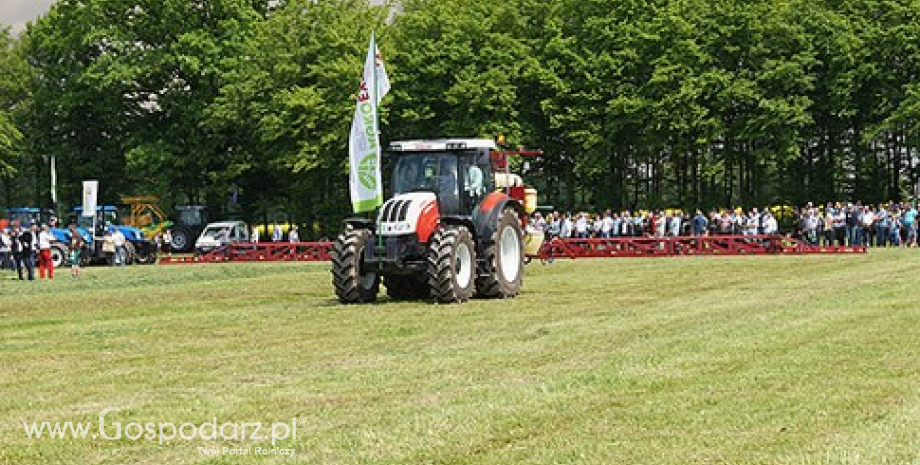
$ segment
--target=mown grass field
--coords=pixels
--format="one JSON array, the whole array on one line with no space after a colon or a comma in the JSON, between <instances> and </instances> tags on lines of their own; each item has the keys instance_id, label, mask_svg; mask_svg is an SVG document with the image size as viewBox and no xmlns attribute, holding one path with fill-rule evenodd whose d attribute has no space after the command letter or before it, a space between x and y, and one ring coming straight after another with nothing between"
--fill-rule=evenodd
<instances>
[{"instance_id":1,"label":"mown grass field","mask_svg":"<svg viewBox=\"0 0 920 465\"><path fill-rule=\"evenodd\" d=\"M0 464L245 463L395 464L920 464L920 250L872 251L866 256L767 257L585 260L528 265L524 294L510 301L475 301L461 306L382 302L372 306L340 306L334 301L327 264L241 264L87 269L84 279L72 280L63 272L52 282L0 281ZM100 412L111 405L122 410L107 416L107 423L152 422L287 422L300 417L296 439L280 440L276 446L296 449L294 457L202 456L197 447L267 445L252 440L129 440L28 438L21 422L91 422L94 433Z\"/></svg>"}]
</instances>

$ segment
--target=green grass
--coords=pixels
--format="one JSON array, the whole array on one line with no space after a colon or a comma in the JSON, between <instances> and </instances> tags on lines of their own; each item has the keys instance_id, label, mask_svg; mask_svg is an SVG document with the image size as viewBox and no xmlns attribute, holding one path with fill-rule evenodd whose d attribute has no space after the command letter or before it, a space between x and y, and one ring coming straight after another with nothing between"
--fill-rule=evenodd
<instances>
[{"instance_id":1,"label":"green grass","mask_svg":"<svg viewBox=\"0 0 920 465\"><path fill-rule=\"evenodd\" d=\"M471 464L920 464L920 250L901 250L842 256L582 260L528 265L524 294L510 301L475 301L462 305L381 302L372 306L339 306L333 298L327 263L232 264L87 269L85 278L73 281L63 272L52 282L0 281L0 464L178 463ZM197 446L265 446L265 441L175 440L161 446L156 440L28 439L21 422L92 422L95 433L99 414L107 406L121 407L106 422L228 422L297 422L297 438L279 441L278 446L297 449L294 457L199 456Z\"/></svg>"}]
</instances>

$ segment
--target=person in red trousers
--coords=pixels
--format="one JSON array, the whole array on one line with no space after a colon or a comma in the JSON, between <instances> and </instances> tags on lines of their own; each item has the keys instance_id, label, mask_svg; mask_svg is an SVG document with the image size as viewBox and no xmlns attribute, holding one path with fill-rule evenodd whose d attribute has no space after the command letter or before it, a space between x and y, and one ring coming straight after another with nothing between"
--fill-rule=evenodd
<instances>
[{"instance_id":1,"label":"person in red trousers","mask_svg":"<svg viewBox=\"0 0 920 465\"><path fill-rule=\"evenodd\" d=\"M38 235L39 257L38 255L39 267L39 272L40 278L44 279L47 271L47 275L48 279L53 279L53 270L54 266L51 257L51 244L54 240L54 236L50 231L48 225L42 225L41 231Z\"/></svg>"}]
</instances>

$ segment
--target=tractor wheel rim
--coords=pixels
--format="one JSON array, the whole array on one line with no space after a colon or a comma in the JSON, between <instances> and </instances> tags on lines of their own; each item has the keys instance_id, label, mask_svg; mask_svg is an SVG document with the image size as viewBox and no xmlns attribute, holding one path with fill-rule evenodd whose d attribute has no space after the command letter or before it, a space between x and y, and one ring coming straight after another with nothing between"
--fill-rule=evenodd
<instances>
[{"instance_id":1,"label":"tractor wheel rim","mask_svg":"<svg viewBox=\"0 0 920 465\"><path fill-rule=\"evenodd\" d=\"M510 282L516 280L519 272L521 261L521 252L518 237L513 227L507 226L502 231L499 242L500 249L499 254L501 272L505 281Z\"/></svg>"},{"instance_id":2,"label":"tractor wheel rim","mask_svg":"<svg viewBox=\"0 0 920 465\"><path fill-rule=\"evenodd\" d=\"M464 243L460 243L457 248L456 252L455 261L456 279L458 286L462 289L467 288L472 280L472 255L468 246Z\"/></svg>"}]
</instances>

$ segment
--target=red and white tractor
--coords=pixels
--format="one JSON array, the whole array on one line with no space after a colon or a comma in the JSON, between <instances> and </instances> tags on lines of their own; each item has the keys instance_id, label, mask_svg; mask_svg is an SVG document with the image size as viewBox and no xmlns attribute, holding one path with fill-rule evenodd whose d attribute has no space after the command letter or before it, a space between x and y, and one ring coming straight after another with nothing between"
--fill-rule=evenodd
<instances>
[{"instance_id":1,"label":"red and white tractor","mask_svg":"<svg viewBox=\"0 0 920 465\"><path fill-rule=\"evenodd\" d=\"M396 299L431 299L441 303L466 301L475 295L486 298L512 298L520 292L524 271L524 234L526 222L525 189L518 176L507 173L507 152L497 152L494 141L486 139L443 139L391 142L387 156L392 167L391 186L392 197L378 210L375 221L363 218L349 218L333 249L333 281L338 299L343 303L363 303L376 301L382 279L389 297ZM528 206L535 205L535 192L531 188ZM495 175L496 167L504 167L506 172ZM505 185L503 190L496 189L496 180Z\"/></svg>"}]
</instances>

